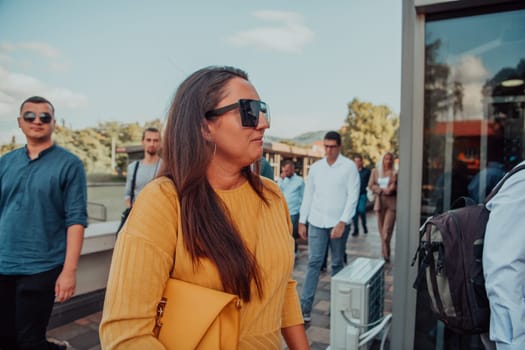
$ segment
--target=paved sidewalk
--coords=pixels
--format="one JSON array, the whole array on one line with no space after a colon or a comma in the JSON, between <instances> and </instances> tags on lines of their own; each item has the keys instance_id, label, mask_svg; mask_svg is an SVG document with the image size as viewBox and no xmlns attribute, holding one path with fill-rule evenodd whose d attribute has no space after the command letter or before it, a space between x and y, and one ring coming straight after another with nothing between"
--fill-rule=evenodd
<instances>
[{"instance_id":1,"label":"paved sidewalk","mask_svg":"<svg viewBox=\"0 0 525 350\"><path fill-rule=\"evenodd\" d=\"M329 268L327 272L322 273L316 295L311 323L307 325L307 334L310 341L312 350L325 350L329 344L330 332L330 319L329 315L330 303L330 273ZM96 350L100 349L98 334L98 327L101 316L101 311L87 317L79 319L71 323L53 329L48 332L48 336L69 341L75 350ZM361 231L359 236L355 237L350 236L348 240L347 251L349 262L358 257L381 258L380 242L375 215L371 211L367 216L369 233L365 235ZM395 261L395 234L392 243L392 258L390 264L385 265L385 313L391 313L393 286L392 268ZM307 264L307 248L306 244L299 244L299 255L296 261L296 267L293 275L298 282L298 291L301 291ZM372 349L378 349L377 344L373 344Z\"/></svg>"}]
</instances>

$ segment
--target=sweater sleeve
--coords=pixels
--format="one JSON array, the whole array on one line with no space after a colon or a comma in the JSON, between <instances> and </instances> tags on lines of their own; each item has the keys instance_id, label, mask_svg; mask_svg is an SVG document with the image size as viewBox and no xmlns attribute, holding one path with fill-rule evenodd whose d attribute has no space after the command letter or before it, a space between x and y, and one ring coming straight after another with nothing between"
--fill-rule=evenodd
<instances>
[{"instance_id":1,"label":"sweater sleeve","mask_svg":"<svg viewBox=\"0 0 525 350\"><path fill-rule=\"evenodd\" d=\"M154 337L152 331L154 327L157 306L172 268L175 248L179 214L175 192L168 180L159 179L147 185L131 212L128 220L119 235L113 255L107 287L102 319L100 327L100 338L103 349L164 349L163 345Z\"/></svg>"},{"instance_id":2,"label":"sweater sleeve","mask_svg":"<svg viewBox=\"0 0 525 350\"><path fill-rule=\"evenodd\" d=\"M300 305L299 298L297 292L297 282L291 278L287 286L285 294L283 311L282 316L282 324L281 328L285 328L296 325L304 323Z\"/></svg>"},{"instance_id":3,"label":"sweater sleeve","mask_svg":"<svg viewBox=\"0 0 525 350\"><path fill-rule=\"evenodd\" d=\"M285 328L296 325L304 323L297 290L297 282L290 276L285 292L283 308L282 317L282 323L281 328ZM290 215L287 215L288 230L293 238L293 228L291 220ZM283 205L286 207L287 206L286 202L284 198L282 198Z\"/></svg>"}]
</instances>

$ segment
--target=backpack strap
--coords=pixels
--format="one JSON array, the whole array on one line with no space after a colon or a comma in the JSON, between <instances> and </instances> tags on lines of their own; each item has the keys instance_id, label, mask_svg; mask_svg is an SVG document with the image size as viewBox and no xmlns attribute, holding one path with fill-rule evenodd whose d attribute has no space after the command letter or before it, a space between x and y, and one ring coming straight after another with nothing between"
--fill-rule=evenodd
<instances>
[{"instance_id":1,"label":"backpack strap","mask_svg":"<svg viewBox=\"0 0 525 350\"><path fill-rule=\"evenodd\" d=\"M515 167L504 176L502 180L499 181L495 188L494 187L488 196L487 196L483 202L484 206L485 205L496 195L503 185L508 178L517 172L521 170L525 169L525 164L518 166Z\"/></svg>"},{"instance_id":2,"label":"backpack strap","mask_svg":"<svg viewBox=\"0 0 525 350\"><path fill-rule=\"evenodd\" d=\"M139 168L140 160L138 160L133 172L132 180L131 184L130 201L130 207L134 206L133 205L134 197L134 192L136 185L136 179L138 168Z\"/></svg>"}]
</instances>

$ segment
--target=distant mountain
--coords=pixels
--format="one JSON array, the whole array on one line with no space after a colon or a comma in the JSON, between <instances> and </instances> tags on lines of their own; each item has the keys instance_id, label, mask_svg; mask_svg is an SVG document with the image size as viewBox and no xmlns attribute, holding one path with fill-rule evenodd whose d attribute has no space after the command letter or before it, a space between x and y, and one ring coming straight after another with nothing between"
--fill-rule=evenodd
<instances>
[{"instance_id":1,"label":"distant mountain","mask_svg":"<svg viewBox=\"0 0 525 350\"><path fill-rule=\"evenodd\" d=\"M294 143L299 146L310 146L316 141L322 140L324 136L328 131L326 130L320 130L318 131L314 131L301 134L293 138L283 138L271 136L264 137L269 141L276 142L286 141L290 141Z\"/></svg>"}]
</instances>

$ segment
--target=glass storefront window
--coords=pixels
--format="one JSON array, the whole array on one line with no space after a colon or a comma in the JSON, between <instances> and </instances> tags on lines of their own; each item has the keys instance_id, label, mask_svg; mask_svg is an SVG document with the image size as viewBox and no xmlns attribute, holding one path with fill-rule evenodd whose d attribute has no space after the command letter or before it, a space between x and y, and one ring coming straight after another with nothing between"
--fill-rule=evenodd
<instances>
[{"instance_id":1,"label":"glass storefront window","mask_svg":"<svg viewBox=\"0 0 525 350\"><path fill-rule=\"evenodd\" d=\"M427 19L425 27L425 68L424 135L421 220L425 220L428 216L448 210L459 196L467 196L481 202L506 171L525 158L525 9L434 20ZM482 348L477 339L451 336L445 327L432 318L424 295L420 292L417 300L415 349L473 349Z\"/></svg>"}]
</instances>

